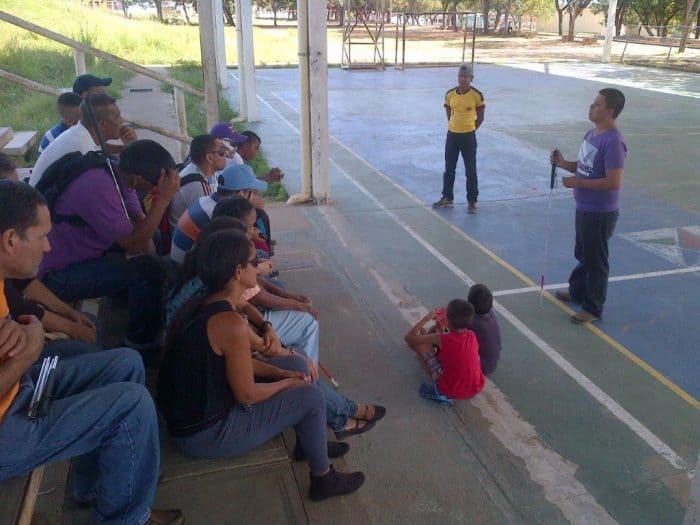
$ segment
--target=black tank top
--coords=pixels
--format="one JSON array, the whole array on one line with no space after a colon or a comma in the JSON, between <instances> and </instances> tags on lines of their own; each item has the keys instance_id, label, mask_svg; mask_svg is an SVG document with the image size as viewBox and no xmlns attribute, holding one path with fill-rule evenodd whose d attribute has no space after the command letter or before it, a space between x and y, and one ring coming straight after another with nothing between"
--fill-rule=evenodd
<instances>
[{"instance_id":1,"label":"black tank top","mask_svg":"<svg viewBox=\"0 0 700 525\"><path fill-rule=\"evenodd\" d=\"M229 311L235 311L228 301L218 301L201 307L191 322L175 334L175 341L165 358L160 370L158 382L158 402L167 423L168 429L172 435L189 435L205 429L222 419L236 403L227 380L224 358L214 353L207 337L207 324L209 319L216 314Z\"/></svg>"}]
</instances>

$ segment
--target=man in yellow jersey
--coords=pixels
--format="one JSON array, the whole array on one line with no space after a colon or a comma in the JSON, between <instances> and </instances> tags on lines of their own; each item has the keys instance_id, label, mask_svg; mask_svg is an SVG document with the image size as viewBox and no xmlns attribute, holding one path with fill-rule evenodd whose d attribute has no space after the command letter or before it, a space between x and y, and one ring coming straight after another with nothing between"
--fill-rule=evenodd
<instances>
[{"instance_id":1,"label":"man in yellow jersey","mask_svg":"<svg viewBox=\"0 0 700 525\"><path fill-rule=\"evenodd\" d=\"M454 186L456 165L460 152L465 166L468 213L476 213L476 205L478 194L478 183L476 165L476 154L477 144L475 132L483 122L485 111L485 101L482 93L471 85L473 74L471 66L465 64L459 67L458 76L458 86L447 91L444 104L448 121L448 129L445 146L445 168L443 180L442 198L433 204L433 208L439 208L452 207L454 202Z\"/></svg>"}]
</instances>

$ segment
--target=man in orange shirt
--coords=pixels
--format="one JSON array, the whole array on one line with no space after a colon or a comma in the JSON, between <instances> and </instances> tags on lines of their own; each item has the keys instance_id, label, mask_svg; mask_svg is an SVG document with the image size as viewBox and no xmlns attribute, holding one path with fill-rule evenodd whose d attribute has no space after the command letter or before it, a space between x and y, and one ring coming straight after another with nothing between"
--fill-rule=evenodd
<instances>
[{"instance_id":1,"label":"man in orange shirt","mask_svg":"<svg viewBox=\"0 0 700 525\"><path fill-rule=\"evenodd\" d=\"M35 275L45 252L50 250L48 235L51 228L50 214L43 196L28 184L0 179L0 466L0 480L23 474L43 464L77 457L74 467L74 496L79 502L94 506L93 521L97 523L128 523L179 524L184 522L180 511L150 511L159 472L159 444L156 414L152 399L143 385L145 376L140 354L125 348L79 355L60 360L55 370L55 385L50 403L44 413L31 420L26 415L34 392L41 365L36 362L44 346L44 333L40 322L33 315L10 319L4 292L4 279L9 278L29 278Z\"/></svg>"},{"instance_id":2,"label":"man in orange shirt","mask_svg":"<svg viewBox=\"0 0 700 525\"><path fill-rule=\"evenodd\" d=\"M433 204L433 208L441 208L452 207L454 203L454 186L456 166L460 152L464 162L466 178L467 208L468 213L476 213L476 205L478 194L478 183L476 165L476 131L483 122L485 113L485 101L482 93L470 84L473 79L472 67L466 64L460 67L458 73L458 86L447 91L444 103L448 124L445 148L445 169L443 177L442 198Z\"/></svg>"}]
</instances>

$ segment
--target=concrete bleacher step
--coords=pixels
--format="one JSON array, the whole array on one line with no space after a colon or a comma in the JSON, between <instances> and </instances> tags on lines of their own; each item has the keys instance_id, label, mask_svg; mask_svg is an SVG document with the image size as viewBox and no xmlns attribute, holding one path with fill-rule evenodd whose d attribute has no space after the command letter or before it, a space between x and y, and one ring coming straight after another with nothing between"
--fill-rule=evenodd
<instances>
[{"instance_id":1,"label":"concrete bleacher step","mask_svg":"<svg viewBox=\"0 0 700 525\"><path fill-rule=\"evenodd\" d=\"M308 462L292 462L292 466L297 485L298 492L303 495L303 502L309 524L314 525L365 525L371 522L361 498L363 491L366 487L360 488L357 492L340 497L334 497L318 502L311 501L307 496L310 484ZM290 455L295 443L294 431L290 428L284 432L284 440L287 445ZM330 460L336 470L347 472L352 470L343 458ZM328 440L334 440L333 434L329 431Z\"/></svg>"},{"instance_id":2,"label":"concrete bleacher step","mask_svg":"<svg viewBox=\"0 0 700 525\"><path fill-rule=\"evenodd\" d=\"M187 457L175 450L164 429L161 433L161 461L163 473L156 495L155 508L182 508L188 524L241 523L307 523L307 518L296 485L289 457L281 436L277 436L260 447L238 458L207 460Z\"/></svg>"},{"instance_id":3,"label":"concrete bleacher step","mask_svg":"<svg viewBox=\"0 0 700 525\"><path fill-rule=\"evenodd\" d=\"M38 141L39 135L37 131L16 131L10 141L2 147L2 152L11 156L24 156Z\"/></svg>"},{"instance_id":4,"label":"concrete bleacher step","mask_svg":"<svg viewBox=\"0 0 700 525\"><path fill-rule=\"evenodd\" d=\"M8 144L12 139L14 135L12 128L8 127L0 127L0 148L4 148L6 144Z\"/></svg>"}]
</instances>

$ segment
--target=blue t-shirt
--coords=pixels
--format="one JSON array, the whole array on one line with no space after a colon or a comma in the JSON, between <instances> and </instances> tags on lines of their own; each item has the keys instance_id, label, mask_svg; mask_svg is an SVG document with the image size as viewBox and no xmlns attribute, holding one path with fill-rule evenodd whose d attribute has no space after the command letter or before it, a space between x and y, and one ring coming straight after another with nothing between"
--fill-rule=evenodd
<instances>
[{"instance_id":1,"label":"blue t-shirt","mask_svg":"<svg viewBox=\"0 0 700 525\"><path fill-rule=\"evenodd\" d=\"M54 140L65 131L70 128L62 121L56 125L45 133L40 143L39 150L39 154Z\"/></svg>"},{"instance_id":2,"label":"blue t-shirt","mask_svg":"<svg viewBox=\"0 0 700 525\"><path fill-rule=\"evenodd\" d=\"M588 131L578 153L577 162L576 177L591 179L604 178L607 170L624 169L625 160L627 149L622 135L617 128L612 128L596 134L594 130ZM611 212L619 209L619 198L620 190L614 190L600 191L582 188L574 188L574 196L577 210L588 212Z\"/></svg>"}]
</instances>

